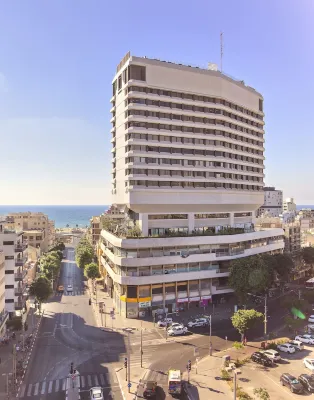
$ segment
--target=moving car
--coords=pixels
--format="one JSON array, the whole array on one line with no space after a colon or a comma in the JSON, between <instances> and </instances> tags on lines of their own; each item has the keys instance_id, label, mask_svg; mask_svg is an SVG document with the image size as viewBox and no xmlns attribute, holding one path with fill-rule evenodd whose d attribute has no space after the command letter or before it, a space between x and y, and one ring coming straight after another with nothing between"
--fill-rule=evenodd
<instances>
[{"instance_id":1,"label":"moving car","mask_svg":"<svg viewBox=\"0 0 314 400\"><path fill-rule=\"evenodd\" d=\"M272 360L270 360L267 356L260 352L254 352L251 356L251 360L255 362L263 365L264 366L272 366L273 364Z\"/></svg>"},{"instance_id":2,"label":"moving car","mask_svg":"<svg viewBox=\"0 0 314 400\"><path fill-rule=\"evenodd\" d=\"M314 391L314 377L313 375L305 374L301 374L298 379L303 386L308 392L313 393Z\"/></svg>"},{"instance_id":3,"label":"moving car","mask_svg":"<svg viewBox=\"0 0 314 400\"><path fill-rule=\"evenodd\" d=\"M157 322L157 326L162 327L164 327L171 324L173 322L172 318L168 317L169 318L165 318Z\"/></svg>"},{"instance_id":4,"label":"moving car","mask_svg":"<svg viewBox=\"0 0 314 400\"><path fill-rule=\"evenodd\" d=\"M303 334L305 335L299 335L295 337L295 340L301 341L303 343L310 344L314 344L314 338L313 336L308 334Z\"/></svg>"},{"instance_id":5,"label":"moving car","mask_svg":"<svg viewBox=\"0 0 314 400\"><path fill-rule=\"evenodd\" d=\"M104 400L102 388L100 387L94 387L90 389L90 399L93 400L95 399L100 400Z\"/></svg>"},{"instance_id":6,"label":"moving car","mask_svg":"<svg viewBox=\"0 0 314 400\"><path fill-rule=\"evenodd\" d=\"M312 315L308 318L308 322L313 323L314 323L314 315Z\"/></svg>"},{"instance_id":7,"label":"moving car","mask_svg":"<svg viewBox=\"0 0 314 400\"><path fill-rule=\"evenodd\" d=\"M314 369L314 359L312 358L305 358L303 361L305 367L311 370L312 372Z\"/></svg>"},{"instance_id":8,"label":"moving car","mask_svg":"<svg viewBox=\"0 0 314 400\"><path fill-rule=\"evenodd\" d=\"M72 285L68 284L70 285L67 285L67 290L68 292L72 292L73 290L73 289Z\"/></svg>"},{"instance_id":9,"label":"moving car","mask_svg":"<svg viewBox=\"0 0 314 400\"><path fill-rule=\"evenodd\" d=\"M301 383L297 378L288 373L283 373L280 378L280 384L281 382L282 386L285 386L289 387L292 393L303 393L304 389L303 385Z\"/></svg>"},{"instance_id":10,"label":"moving car","mask_svg":"<svg viewBox=\"0 0 314 400\"><path fill-rule=\"evenodd\" d=\"M302 342L298 340L292 340L287 343L293 346L294 347L295 347L296 350L300 351L304 350L304 346Z\"/></svg>"},{"instance_id":11,"label":"moving car","mask_svg":"<svg viewBox=\"0 0 314 400\"><path fill-rule=\"evenodd\" d=\"M183 327L172 327L168 329L168 334L169 336L184 335L188 332L186 327L182 326Z\"/></svg>"},{"instance_id":12,"label":"moving car","mask_svg":"<svg viewBox=\"0 0 314 400\"><path fill-rule=\"evenodd\" d=\"M277 345L277 349L284 352L292 354L295 353L296 350L294 346L293 346L288 343L284 343L286 344L281 344Z\"/></svg>"},{"instance_id":13,"label":"moving car","mask_svg":"<svg viewBox=\"0 0 314 400\"><path fill-rule=\"evenodd\" d=\"M196 327L202 327L208 325L208 320L205 318L198 318L194 320L188 322L187 325L189 328Z\"/></svg>"},{"instance_id":14,"label":"moving car","mask_svg":"<svg viewBox=\"0 0 314 400\"><path fill-rule=\"evenodd\" d=\"M64 291L64 286L63 285L59 285L58 287L58 291L59 293L63 293Z\"/></svg>"},{"instance_id":15,"label":"moving car","mask_svg":"<svg viewBox=\"0 0 314 400\"><path fill-rule=\"evenodd\" d=\"M156 397L157 383L154 381L147 381L144 386L144 390L143 394L144 398L154 398Z\"/></svg>"},{"instance_id":16,"label":"moving car","mask_svg":"<svg viewBox=\"0 0 314 400\"><path fill-rule=\"evenodd\" d=\"M260 352L262 353L267 356L267 357L275 362L277 362L281 361L281 357L279 353L276 350L270 349Z\"/></svg>"}]
</instances>

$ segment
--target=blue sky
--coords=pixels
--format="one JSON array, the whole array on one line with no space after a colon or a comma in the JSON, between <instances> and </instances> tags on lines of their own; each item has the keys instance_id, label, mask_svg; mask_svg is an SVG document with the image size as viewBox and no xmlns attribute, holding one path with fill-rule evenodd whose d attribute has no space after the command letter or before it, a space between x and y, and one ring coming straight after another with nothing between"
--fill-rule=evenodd
<instances>
[{"instance_id":1,"label":"blue sky","mask_svg":"<svg viewBox=\"0 0 314 400\"><path fill-rule=\"evenodd\" d=\"M313 60L314 56L313 26L314 4L313 0L267 0L263 1L241 0L197 0L121 1L88 0L26 0L22 1L0 1L0 150L0 204L108 204L110 200L110 113L111 81L117 64L128 50L135 55L152 57L177 62L206 66L209 61L219 63L220 52L219 33L224 31L224 71L254 87L263 94L265 101L266 125L266 184L283 189L285 197L295 197L297 204L314 204L314 187L311 183L314 136L311 124L314 102Z\"/></svg>"}]
</instances>

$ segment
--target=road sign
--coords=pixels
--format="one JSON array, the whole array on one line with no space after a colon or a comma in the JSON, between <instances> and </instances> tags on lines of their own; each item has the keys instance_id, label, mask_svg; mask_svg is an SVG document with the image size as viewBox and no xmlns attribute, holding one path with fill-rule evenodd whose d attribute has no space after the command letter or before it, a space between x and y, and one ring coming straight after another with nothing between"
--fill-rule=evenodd
<instances>
[{"instance_id":1,"label":"road sign","mask_svg":"<svg viewBox=\"0 0 314 400\"><path fill-rule=\"evenodd\" d=\"M129 389L132 385L131 383L128 383L128 384Z\"/></svg>"}]
</instances>

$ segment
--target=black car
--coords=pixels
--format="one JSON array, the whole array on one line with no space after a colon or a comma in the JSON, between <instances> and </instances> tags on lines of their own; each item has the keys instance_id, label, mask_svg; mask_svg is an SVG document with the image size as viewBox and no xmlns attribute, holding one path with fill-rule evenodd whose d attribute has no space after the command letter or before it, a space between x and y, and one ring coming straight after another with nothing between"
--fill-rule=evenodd
<instances>
[{"instance_id":1,"label":"black car","mask_svg":"<svg viewBox=\"0 0 314 400\"><path fill-rule=\"evenodd\" d=\"M281 374L280 381L282 385L283 386L287 386L289 387L291 392L294 393L302 393L304 392L304 388L302 383L295 377L288 373Z\"/></svg>"},{"instance_id":2,"label":"black car","mask_svg":"<svg viewBox=\"0 0 314 400\"><path fill-rule=\"evenodd\" d=\"M265 366L272 366L273 364L272 360L270 360L267 356L262 353L258 352L254 352L251 356L251 360L257 363L259 363Z\"/></svg>"},{"instance_id":3,"label":"black car","mask_svg":"<svg viewBox=\"0 0 314 400\"><path fill-rule=\"evenodd\" d=\"M157 383L154 381L147 381L145 384L144 393L143 391L143 396L145 399L150 398L155 398L156 396Z\"/></svg>"},{"instance_id":4,"label":"black car","mask_svg":"<svg viewBox=\"0 0 314 400\"><path fill-rule=\"evenodd\" d=\"M311 393L314 393L314 375L305 374L301 374L298 379L306 390Z\"/></svg>"}]
</instances>

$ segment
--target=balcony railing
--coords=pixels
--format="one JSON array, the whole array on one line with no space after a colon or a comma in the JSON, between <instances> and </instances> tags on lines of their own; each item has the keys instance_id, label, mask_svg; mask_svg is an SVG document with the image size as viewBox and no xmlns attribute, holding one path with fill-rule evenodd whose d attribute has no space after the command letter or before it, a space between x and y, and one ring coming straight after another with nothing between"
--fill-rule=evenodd
<instances>
[{"instance_id":1,"label":"balcony railing","mask_svg":"<svg viewBox=\"0 0 314 400\"><path fill-rule=\"evenodd\" d=\"M15 310L22 310L24 306L23 302L16 302L14 303L15 307Z\"/></svg>"},{"instance_id":2,"label":"balcony railing","mask_svg":"<svg viewBox=\"0 0 314 400\"><path fill-rule=\"evenodd\" d=\"M28 271L26 270L21 271L23 272L19 272L14 274L15 280L16 281L22 281L26 276Z\"/></svg>"},{"instance_id":3,"label":"balcony railing","mask_svg":"<svg viewBox=\"0 0 314 400\"><path fill-rule=\"evenodd\" d=\"M0 327L2 327L2 325L6 320L8 317L9 313L6 311L2 311L4 312L0 313Z\"/></svg>"},{"instance_id":4,"label":"balcony railing","mask_svg":"<svg viewBox=\"0 0 314 400\"><path fill-rule=\"evenodd\" d=\"M17 258L15 261L15 266L24 266L24 265L26 262L27 261L27 257L20 257L22 258Z\"/></svg>"},{"instance_id":5,"label":"balcony railing","mask_svg":"<svg viewBox=\"0 0 314 400\"><path fill-rule=\"evenodd\" d=\"M27 248L27 244L25 243L19 243L15 245L15 252L22 252Z\"/></svg>"},{"instance_id":6,"label":"balcony railing","mask_svg":"<svg viewBox=\"0 0 314 400\"><path fill-rule=\"evenodd\" d=\"M14 290L15 296L19 296L22 295L25 289L26 288L22 286L20 287L15 288L15 292Z\"/></svg>"}]
</instances>

